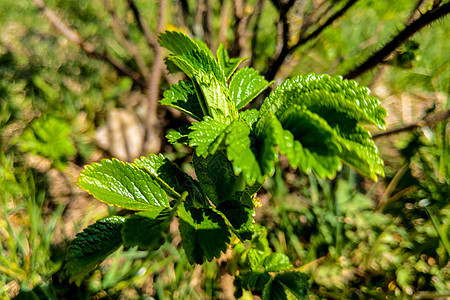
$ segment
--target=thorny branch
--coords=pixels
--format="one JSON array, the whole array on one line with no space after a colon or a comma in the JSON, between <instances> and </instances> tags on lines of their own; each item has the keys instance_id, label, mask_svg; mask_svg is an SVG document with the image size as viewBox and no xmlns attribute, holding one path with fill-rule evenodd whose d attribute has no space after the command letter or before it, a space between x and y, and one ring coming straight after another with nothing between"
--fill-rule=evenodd
<instances>
[{"instance_id":1,"label":"thorny branch","mask_svg":"<svg viewBox=\"0 0 450 300\"><path fill-rule=\"evenodd\" d=\"M106 51L102 52L97 51L93 45L86 41L74 30L70 28L50 9L46 5L43 0L33 0L34 3L55 28L70 41L75 44L79 45L82 50L89 56L103 61L109 64L121 74L129 77L135 82L142 87L145 87L145 83L142 79L142 75L137 72L115 58Z\"/></svg>"},{"instance_id":2,"label":"thorny branch","mask_svg":"<svg viewBox=\"0 0 450 300\"><path fill-rule=\"evenodd\" d=\"M447 15L450 11L450 2L437 7L430 10L426 13L422 15L417 19L409 24L388 43L382 48L376 52L364 62L352 70L347 73L343 78L351 79L355 78L366 72L374 67L380 63L389 55L399 46L406 41L413 35L420 30L426 26L439 19Z\"/></svg>"}]
</instances>

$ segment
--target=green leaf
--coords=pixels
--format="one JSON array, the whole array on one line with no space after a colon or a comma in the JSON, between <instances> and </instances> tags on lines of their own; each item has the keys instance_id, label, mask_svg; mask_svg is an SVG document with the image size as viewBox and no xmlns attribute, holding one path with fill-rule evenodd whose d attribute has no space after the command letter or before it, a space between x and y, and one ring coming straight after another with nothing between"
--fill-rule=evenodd
<instances>
[{"instance_id":1,"label":"green leaf","mask_svg":"<svg viewBox=\"0 0 450 300\"><path fill-rule=\"evenodd\" d=\"M249 110L242 111L239 113L239 117L246 122L249 126L253 128L253 125L257 122L260 117L259 111L255 109L247 109Z\"/></svg>"},{"instance_id":2,"label":"green leaf","mask_svg":"<svg viewBox=\"0 0 450 300\"><path fill-rule=\"evenodd\" d=\"M198 50L201 50L208 54L212 57L211 51L200 42L192 39L183 33L176 31L165 31L158 36L158 41L161 47L163 47L167 49L176 55L182 55L187 52Z\"/></svg>"},{"instance_id":3,"label":"green leaf","mask_svg":"<svg viewBox=\"0 0 450 300\"><path fill-rule=\"evenodd\" d=\"M225 78L229 79L236 69L237 69L241 62L245 60L247 58L232 58L230 59L226 49L224 45L223 44L219 44L219 46L216 52L217 59L218 61L225 73Z\"/></svg>"},{"instance_id":4,"label":"green leaf","mask_svg":"<svg viewBox=\"0 0 450 300\"><path fill-rule=\"evenodd\" d=\"M272 253L271 255L267 256L264 260L262 264L266 272L274 272L285 271L285 270L293 268L293 266L290 262L290 260L288 256L282 253Z\"/></svg>"},{"instance_id":5,"label":"green leaf","mask_svg":"<svg viewBox=\"0 0 450 300\"><path fill-rule=\"evenodd\" d=\"M222 213L226 218L229 222L233 229L233 231L242 241L251 239L254 232L254 222L253 215L255 214L254 209L245 206L241 201L233 199L221 202L216 209Z\"/></svg>"},{"instance_id":6,"label":"green leaf","mask_svg":"<svg viewBox=\"0 0 450 300\"><path fill-rule=\"evenodd\" d=\"M265 285L262 296L262 300L287 300L287 297L282 284L274 278L271 278L267 284Z\"/></svg>"},{"instance_id":7,"label":"green leaf","mask_svg":"<svg viewBox=\"0 0 450 300\"><path fill-rule=\"evenodd\" d=\"M247 259L251 270L254 271L260 271L263 265L262 265L265 258L268 254L268 250L267 252L266 249L249 248L247 252Z\"/></svg>"},{"instance_id":8,"label":"green leaf","mask_svg":"<svg viewBox=\"0 0 450 300\"><path fill-rule=\"evenodd\" d=\"M265 285L271 280L271 278L270 273L257 271L258 272L249 272L242 276L244 285L245 286L247 290L254 290L261 291L263 290Z\"/></svg>"},{"instance_id":9,"label":"green leaf","mask_svg":"<svg viewBox=\"0 0 450 300\"><path fill-rule=\"evenodd\" d=\"M101 201L111 205L115 205L121 207L132 210L159 210L163 207L169 207L169 202L166 194L164 191L148 172L132 164L122 162L116 159L109 160L105 159L98 163L94 163L85 167L85 170L81 172L78 181L78 185L85 190Z\"/></svg>"},{"instance_id":10,"label":"green leaf","mask_svg":"<svg viewBox=\"0 0 450 300\"><path fill-rule=\"evenodd\" d=\"M225 141L227 148L227 157L232 163L234 171L236 175L242 174L248 185L253 185L256 181L263 182L264 178L256 158L250 147L251 145L250 135L251 129L244 121L238 120L234 122L227 128Z\"/></svg>"},{"instance_id":11,"label":"green leaf","mask_svg":"<svg viewBox=\"0 0 450 300\"><path fill-rule=\"evenodd\" d=\"M193 81L202 111L215 119L225 122L229 118L234 118L237 116L237 112L233 103L229 98L227 94L226 79L222 69L215 59L207 55L202 51L192 51L179 56L169 55L165 60L171 62L179 68Z\"/></svg>"},{"instance_id":12,"label":"green leaf","mask_svg":"<svg viewBox=\"0 0 450 300\"><path fill-rule=\"evenodd\" d=\"M268 113L257 122L255 127L256 141L256 149L259 150L257 154L257 158L259 162L262 173L269 176L273 175L275 171L275 163L278 159L278 152L276 147L279 146L281 153L286 154L287 150L291 144L285 142L285 133L280 122L278 120L272 113Z\"/></svg>"},{"instance_id":13,"label":"green leaf","mask_svg":"<svg viewBox=\"0 0 450 300\"><path fill-rule=\"evenodd\" d=\"M122 230L122 234L124 245L128 247L134 246L138 246L143 249L156 250L165 242L165 233L168 231L171 218L170 210L166 208L160 211L142 212L135 214L126 219Z\"/></svg>"},{"instance_id":14,"label":"green leaf","mask_svg":"<svg viewBox=\"0 0 450 300\"><path fill-rule=\"evenodd\" d=\"M79 285L85 276L86 276L100 263L108 256L119 248L122 243L122 237L121 232L125 218L116 216L100 220L84 229L84 231L77 234L75 239L72 242L68 250L67 258L67 262L65 267L70 277L70 282L74 281Z\"/></svg>"},{"instance_id":15,"label":"green leaf","mask_svg":"<svg viewBox=\"0 0 450 300\"><path fill-rule=\"evenodd\" d=\"M234 174L231 164L223 151L219 151L212 155L209 155L205 158L195 155L193 157L193 163L195 171L201 187L212 203L213 203L217 206L221 202L232 199L236 192L242 192L245 187L245 182L243 178Z\"/></svg>"},{"instance_id":16,"label":"green leaf","mask_svg":"<svg viewBox=\"0 0 450 300\"><path fill-rule=\"evenodd\" d=\"M179 221L179 228L182 239L182 245L191 264L201 264L207 260L209 261L220 256L222 252L226 252L231 236L230 232L222 217L211 209L207 208L198 209L185 204L181 204L178 211Z\"/></svg>"},{"instance_id":17,"label":"green leaf","mask_svg":"<svg viewBox=\"0 0 450 300\"><path fill-rule=\"evenodd\" d=\"M216 152L225 136L225 129L227 128L227 124L219 122L209 117L205 117L204 121L193 123L190 128L192 131L188 134L189 140L189 147L196 147L196 154L204 157L209 154L213 154Z\"/></svg>"},{"instance_id":18,"label":"green leaf","mask_svg":"<svg viewBox=\"0 0 450 300\"><path fill-rule=\"evenodd\" d=\"M166 90L164 93L164 98L159 102L162 104L171 106L179 110L193 118L197 120L202 120L206 112L203 112L198 99L193 83L190 81L179 81L179 84L173 84L170 86L170 90Z\"/></svg>"},{"instance_id":19,"label":"green leaf","mask_svg":"<svg viewBox=\"0 0 450 300\"><path fill-rule=\"evenodd\" d=\"M272 84L266 81L257 71L253 69L248 67L244 67L235 73L232 78L230 82L229 89L230 96L238 110L242 108L251 101L263 91Z\"/></svg>"},{"instance_id":20,"label":"green leaf","mask_svg":"<svg viewBox=\"0 0 450 300\"><path fill-rule=\"evenodd\" d=\"M180 198L180 195L184 192L188 192L187 201L193 205L201 204L202 205L206 203L206 200L201 190L199 183L182 170L176 165L162 155L157 155L151 154L147 157L141 157L140 159L136 159L134 162L138 167L147 171L156 182L170 195L174 198Z\"/></svg>"},{"instance_id":21,"label":"green leaf","mask_svg":"<svg viewBox=\"0 0 450 300\"><path fill-rule=\"evenodd\" d=\"M306 300L310 298L308 297L309 291L309 275L301 272L295 271L287 272L275 275L275 280L279 282L293 294L296 298L302 300Z\"/></svg>"}]
</instances>

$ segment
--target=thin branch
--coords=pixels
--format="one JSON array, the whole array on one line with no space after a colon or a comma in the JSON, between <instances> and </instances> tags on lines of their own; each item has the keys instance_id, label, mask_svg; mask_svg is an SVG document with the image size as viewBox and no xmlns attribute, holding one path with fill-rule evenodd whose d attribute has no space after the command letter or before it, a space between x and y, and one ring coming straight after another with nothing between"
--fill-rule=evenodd
<instances>
[{"instance_id":1,"label":"thin branch","mask_svg":"<svg viewBox=\"0 0 450 300\"><path fill-rule=\"evenodd\" d=\"M128 27L122 22L117 14L115 9L109 0L103 0L106 9L111 16L112 20L111 26L116 37L129 54L133 57L140 71L146 82L149 82L150 78L150 73L148 69L147 65L144 59L141 55L137 46L129 37Z\"/></svg>"},{"instance_id":2,"label":"thin branch","mask_svg":"<svg viewBox=\"0 0 450 300\"><path fill-rule=\"evenodd\" d=\"M406 41L413 35L420 30L426 26L439 19L447 15L450 11L450 2L433 9L422 15L417 19L408 25L399 33L388 43L382 48L375 53L364 62L352 70L347 73L343 78L351 79L355 78L366 72L374 67L380 63L389 55L399 46Z\"/></svg>"},{"instance_id":3,"label":"thin branch","mask_svg":"<svg viewBox=\"0 0 450 300\"><path fill-rule=\"evenodd\" d=\"M148 45L150 48L155 49L158 45L156 38L153 35L150 31L148 25L142 17L139 10L134 1L135 0L127 0L128 2L129 7L133 13L133 14L138 25L138 27L144 36Z\"/></svg>"},{"instance_id":4,"label":"thin branch","mask_svg":"<svg viewBox=\"0 0 450 300\"><path fill-rule=\"evenodd\" d=\"M208 46L210 48L213 46L212 43L213 25L212 27L212 9L211 5L210 0L203 0L202 10L202 22L203 34L205 42Z\"/></svg>"},{"instance_id":5,"label":"thin branch","mask_svg":"<svg viewBox=\"0 0 450 300\"><path fill-rule=\"evenodd\" d=\"M46 5L43 0L33 0L34 3L47 19L49 20L53 27L54 27L71 42L78 45L88 56L101 60L111 65L119 74L127 76L131 78L135 82L141 86L145 88L145 83L142 79L140 74L123 63L111 55L107 51L101 52L97 51L93 45L86 41L74 30L70 28L50 9Z\"/></svg>"},{"instance_id":6,"label":"thin branch","mask_svg":"<svg viewBox=\"0 0 450 300\"><path fill-rule=\"evenodd\" d=\"M157 110L159 94L159 87L164 65L162 48L158 45L155 49L155 54L153 64L151 71L151 77L147 93L149 101L147 107L146 132L144 143L144 149L142 149L142 155L147 150L153 151L158 151L160 147L160 137L156 136L159 131L160 133L160 125L157 119ZM166 0L160 0L159 6L157 30L158 33L163 31L166 23L166 16L167 4ZM147 143L153 142L153 146L147 147Z\"/></svg>"},{"instance_id":7,"label":"thin branch","mask_svg":"<svg viewBox=\"0 0 450 300\"><path fill-rule=\"evenodd\" d=\"M446 110L448 111L441 112L428 117L421 121L402 127L377 134L373 135L373 139L377 139L382 137L400 133L403 132L412 131L418 128L425 126L431 126L441 121L443 121L449 118L450 116L450 110Z\"/></svg>"},{"instance_id":8,"label":"thin branch","mask_svg":"<svg viewBox=\"0 0 450 300\"><path fill-rule=\"evenodd\" d=\"M312 39L317 37L321 33L329 26L351 8L358 0L349 0L344 7L343 7L329 18L327 21L310 34L305 37L298 40L296 44L295 44L290 47L287 46L283 48L279 55L271 62L265 75L267 80L273 80L276 74L285 60L287 56L291 54L294 51L300 46L306 43Z\"/></svg>"},{"instance_id":9,"label":"thin branch","mask_svg":"<svg viewBox=\"0 0 450 300\"><path fill-rule=\"evenodd\" d=\"M252 66L254 65L254 61L255 55L254 55L256 47L257 41L257 37L260 27L260 23L262 12L265 2L265 0L259 0L255 7L254 11L252 15L253 16L255 16L255 23L254 27L252 31L253 33L251 41L251 59L249 65Z\"/></svg>"}]
</instances>

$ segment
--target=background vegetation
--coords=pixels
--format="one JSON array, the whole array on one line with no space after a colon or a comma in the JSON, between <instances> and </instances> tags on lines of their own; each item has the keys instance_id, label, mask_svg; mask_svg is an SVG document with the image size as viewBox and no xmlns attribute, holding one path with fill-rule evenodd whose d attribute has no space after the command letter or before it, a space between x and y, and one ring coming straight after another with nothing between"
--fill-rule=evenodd
<instances>
[{"instance_id":1,"label":"background vegetation","mask_svg":"<svg viewBox=\"0 0 450 300\"><path fill-rule=\"evenodd\" d=\"M248 57L246 62L277 82L296 74L319 73L340 74L369 86L388 111L388 133L373 132L386 166L386 176L375 183L346 168L332 181L317 179L314 174L304 175L280 162L273 179L266 182L260 197L263 206L257 211L257 221L266 228L270 248L287 254L296 268L312 276L312 299L429 298L450 296L449 129L448 125L450 80L448 34L450 30L449 3L445 1L310 0L306 1L257 0L237 1L159 1L106 0L101 2L48 0L22 1L2 0L0 11L0 297L10 298L57 299L63 298L178 299L232 298L233 262L226 253L220 260L193 267L189 265L174 229L173 239L155 252L121 249L89 276L80 287L69 283L63 269L66 249L76 233L96 220L118 212L94 200L76 186L76 178L84 165L108 156L130 161L138 156L161 151L182 167L190 159L188 149L171 147L163 136L171 129L187 122L179 113L156 104L168 85L180 79L165 73L162 59L165 53L156 44L157 33L165 29L178 29L204 41L214 49L222 41L233 56ZM376 57L369 69L356 73L372 57Z\"/></svg>"}]
</instances>

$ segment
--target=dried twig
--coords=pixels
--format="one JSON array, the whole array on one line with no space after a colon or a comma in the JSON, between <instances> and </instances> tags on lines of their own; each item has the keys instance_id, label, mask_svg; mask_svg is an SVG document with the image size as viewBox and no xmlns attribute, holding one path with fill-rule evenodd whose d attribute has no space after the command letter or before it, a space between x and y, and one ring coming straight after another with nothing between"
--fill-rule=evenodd
<instances>
[{"instance_id":1,"label":"dried twig","mask_svg":"<svg viewBox=\"0 0 450 300\"><path fill-rule=\"evenodd\" d=\"M265 0L259 0L255 7L254 11L252 15L253 16L255 17L255 23L254 27L252 31L251 48L251 59L249 65L252 66L254 65L254 56L257 40L258 30L259 32L260 26L260 21L262 13L262 10L264 6L265 2Z\"/></svg>"},{"instance_id":2,"label":"dried twig","mask_svg":"<svg viewBox=\"0 0 450 300\"><path fill-rule=\"evenodd\" d=\"M373 139L376 139L382 137L400 133L403 132L412 131L418 128L425 126L431 126L441 121L443 121L449 118L450 116L450 110L446 110L448 111L441 112L430 116L418 122L402 127L395 129L394 129L377 134L373 135Z\"/></svg>"},{"instance_id":3,"label":"dried twig","mask_svg":"<svg viewBox=\"0 0 450 300\"><path fill-rule=\"evenodd\" d=\"M347 73L344 77L348 79L352 79L357 77L371 69L380 63L389 55L399 46L406 41L413 35L420 30L426 26L439 19L447 15L450 11L450 2L446 3L433 9L422 15L417 19L408 25L400 32L388 43L382 48L376 52L365 61L361 64L352 70Z\"/></svg>"},{"instance_id":4,"label":"dried twig","mask_svg":"<svg viewBox=\"0 0 450 300\"><path fill-rule=\"evenodd\" d=\"M138 27L144 36L149 47L153 49L154 49L159 46L156 39L150 31L148 25L142 17L138 8L133 0L127 0L128 2L129 7L133 13L134 16L138 25Z\"/></svg>"},{"instance_id":5,"label":"dried twig","mask_svg":"<svg viewBox=\"0 0 450 300\"><path fill-rule=\"evenodd\" d=\"M103 61L111 65L116 71L122 75L128 76L135 82L144 88L146 83L142 80L142 76L137 72L126 65L111 55L107 51L101 52L97 51L93 45L86 41L74 30L70 28L62 21L60 17L55 14L52 10L47 7L43 0L33 0L34 3L55 28L70 41L75 44L79 45L82 50L89 56Z\"/></svg>"},{"instance_id":6,"label":"dried twig","mask_svg":"<svg viewBox=\"0 0 450 300\"><path fill-rule=\"evenodd\" d=\"M149 82L150 78L150 73L148 69L147 65L144 59L141 55L138 48L134 42L129 38L128 27L120 19L116 12L116 9L114 8L109 0L103 0L106 9L111 16L112 20L111 26L116 37L129 54L133 57L142 75L146 82Z\"/></svg>"},{"instance_id":7,"label":"dried twig","mask_svg":"<svg viewBox=\"0 0 450 300\"><path fill-rule=\"evenodd\" d=\"M351 8L358 0L349 0L343 7L325 21L325 23L320 26L310 34L302 38L300 37L297 42L293 45L289 47L287 38L289 37L287 30L283 30L283 35L287 35L283 39L283 46L278 56L270 63L267 71L265 75L267 80L273 80L278 71L288 55L289 55L294 51L300 46L317 37L325 29L329 26ZM287 12L280 11L280 18L283 22L283 28L288 28L287 20L283 21L284 16Z\"/></svg>"}]
</instances>

